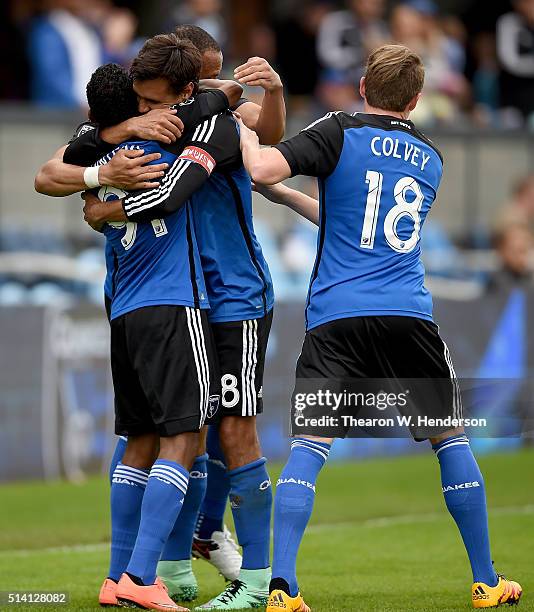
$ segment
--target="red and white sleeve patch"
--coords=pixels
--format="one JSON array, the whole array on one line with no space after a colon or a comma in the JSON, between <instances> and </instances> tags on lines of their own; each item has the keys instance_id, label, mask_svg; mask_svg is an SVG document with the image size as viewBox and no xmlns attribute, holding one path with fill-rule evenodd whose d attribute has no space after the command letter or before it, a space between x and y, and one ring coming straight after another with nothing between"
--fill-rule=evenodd
<instances>
[{"instance_id":1,"label":"red and white sleeve patch","mask_svg":"<svg viewBox=\"0 0 534 612\"><path fill-rule=\"evenodd\" d=\"M191 161L200 165L204 168L209 175L210 175L216 165L216 163L212 156L204 150L198 147L194 146L187 146L178 158Z\"/></svg>"}]
</instances>

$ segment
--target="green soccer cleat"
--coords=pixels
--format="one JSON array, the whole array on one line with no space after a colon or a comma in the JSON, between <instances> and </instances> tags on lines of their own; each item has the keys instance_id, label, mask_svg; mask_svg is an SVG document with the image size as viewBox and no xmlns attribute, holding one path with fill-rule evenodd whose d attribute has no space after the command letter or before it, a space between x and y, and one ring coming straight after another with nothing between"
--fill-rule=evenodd
<instances>
[{"instance_id":1,"label":"green soccer cleat","mask_svg":"<svg viewBox=\"0 0 534 612\"><path fill-rule=\"evenodd\" d=\"M264 608L267 604L269 593L269 584L271 576L271 568L256 570L247 570L241 569L238 579L232 581L221 594L208 602L195 608L196 611L213 610L242 610L254 608Z\"/></svg>"},{"instance_id":2,"label":"green soccer cleat","mask_svg":"<svg viewBox=\"0 0 534 612\"><path fill-rule=\"evenodd\" d=\"M170 598L175 602L182 601L194 601L198 596L198 584L195 576L192 570L192 563L190 559L189 560L173 561L159 561L157 568L157 574L163 581L168 590Z\"/></svg>"}]
</instances>

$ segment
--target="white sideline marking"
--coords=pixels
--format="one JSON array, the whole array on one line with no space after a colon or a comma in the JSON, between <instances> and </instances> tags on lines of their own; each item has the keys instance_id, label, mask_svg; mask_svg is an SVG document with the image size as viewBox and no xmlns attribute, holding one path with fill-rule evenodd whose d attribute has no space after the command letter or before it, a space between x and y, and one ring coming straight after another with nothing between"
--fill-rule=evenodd
<instances>
[{"instance_id":1,"label":"white sideline marking","mask_svg":"<svg viewBox=\"0 0 534 612\"><path fill-rule=\"evenodd\" d=\"M105 551L109 549L109 542L101 542L103 543L84 544L65 546L30 549L0 550L0 557L4 556L25 557L36 555L61 553L96 552Z\"/></svg>"},{"instance_id":2,"label":"white sideline marking","mask_svg":"<svg viewBox=\"0 0 534 612\"><path fill-rule=\"evenodd\" d=\"M307 532L317 532L326 531L334 529L345 529L349 527L379 528L405 524L411 524L425 522L434 522L445 519L449 520L449 515L445 512L441 513L411 514L387 517L383 517L368 519L360 522L354 521L339 522L330 524L326 523L315 525L311 525L307 528ZM534 505L502 507L489 510L489 518L496 516L521 515L527 515L534 514Z\"/></svg>"},{"instance_id":3,"label":"white sideline marking","mask_svg":"<svg viewBox=\"0 0 534 612\"><path fill-rule=\"evenodd\" d=\"M449 520L449 515L444 512L442 513L410 514L387 517L381 517L360 521L348 521L329 524L325 523L316 525L310 525L306 531L312 533L358 527L369 528L378 528L406 524L423 523L433 522L445 519ZM24 557L36 555L63 553L88 553L105 551L109 549L109 542L86 544L35 549L0 550L0 557L8 556L13 557ZM534 505L524 505L495 508L489 512L490 518L494 516L525 515L534 514Z\"/></svg>"}]
</instances>

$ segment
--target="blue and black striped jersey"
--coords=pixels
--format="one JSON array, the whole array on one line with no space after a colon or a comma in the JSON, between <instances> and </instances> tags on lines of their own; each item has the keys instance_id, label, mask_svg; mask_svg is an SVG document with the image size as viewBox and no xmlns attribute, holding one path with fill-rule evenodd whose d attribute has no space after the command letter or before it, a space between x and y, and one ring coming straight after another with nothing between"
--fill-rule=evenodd
<instances>
[{"instance_id":1,"label":"blue and black striped jersey","mask_svg":"<svg viewBox=\"0 0 534 612\"><path fill-rule=\"evenodd\" d=\"M191 206L210 306L209 319L214 322L247 320L263 317L273 306L274 298L272 282L268 266L254 232L250 178L242 163L237 125L230 113L224 113L204 122L186 145L183 152L168 173L172 180L163 182L160 187L125 201L125 211L131 220L145 220L168 215L189 200Z\"/></svg>"},{"instance_id":2,"label":"blue and black striped jersey","mask_svg":"<svg viewBox=\"0 0 534 612\"><path fill-rule=\"evenodd\" d=\"M229 104L226 96L221 90L207 90L196 95L183 103L176 105L177 114L183 121L185 128L184 134L173 146L173 150L168 151L160 148L160 144L153 142L132 142L121 145L130 147L143 148L146 153L159 151L163 157L168 157L169 165L173 163L185 145L196 132L199 125L207 119L224 110ZM78 127L63 156L64 162L82 166L93 165L104 156L103 161L109 160L116 151L116 147L102 140L98 126L90 122L85 122ZM105 249L107 273L104 288L105 295L112 300L115 294L117 279L122 277L117 268L118 261L117 252L112 246L112 241L107 240ZM131 194L132 202L142 192ZM170 178L168 173L164 180L168 186ZM110 190L107 197L111 198L116 197ZM114 312L123 309L115 304ZM161 290L155 294L161 297ZM143 228L140 233L146 233ZM181 260L177 265L183 265ZM168 289L172 288L172 282Z\"/></svg>"},{"instance_id":3,"label":"blue and black striped jersey","mask_svg":"<svg viewBox=\"0 0 534 612\"><path fill-rule=\"evenodd\" d=\"M328 114L311 125L295 137L277 145L289 164L293 175L301 174L318 177L320 197L320 219L316 259L310 282L306 311L307 329L332 320L354 316L385 315L411 316L432 321L432 298L424 283L424 269L421 259L420 234L427 215L435 199L442 175L443 164L441 155L432 142L417 130L412 122L389 116L358 113L352 115L339 112Z\"/></svg>"}]
</instances>

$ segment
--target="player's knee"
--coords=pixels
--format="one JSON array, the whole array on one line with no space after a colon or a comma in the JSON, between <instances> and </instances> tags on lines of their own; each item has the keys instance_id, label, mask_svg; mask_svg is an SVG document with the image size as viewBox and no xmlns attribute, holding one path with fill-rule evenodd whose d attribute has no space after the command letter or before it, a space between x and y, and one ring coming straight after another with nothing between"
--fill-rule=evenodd
<instances>
[{"instance_id":1,"label":"player's knee","mask_svg":"<svg viewBox=\"0 0 534 612\"><path fill-rule=\"evenodd\" d=\"M123 456L122 463L139 469L149 469L153 464L157 456L159 437L154 433L135 436L129 436L126 449Z\"/></svg>"},{"instance_id":2,"label":"player's knee","mask_svg":"<svg viewBox=\"0 0 534 612\"><path fill-rule=\"evenodd\" d=\"M198 438L197 451L196 455L199 456L206 454L207 441L207 437L208 427L204 426L199 433Z\"/></svg>"},{"instance_id":3,"label":"player's knee","mask_svg":"<svg viewBox=\"0 0 534 612\"><path fill-rule=\"evenodd\" d=\"M159 458L166 460L173 461L182 465L187 469L190 469L198 453L199 445L199 436L198 432L187 432L173 436L161 437L160 442L160 447Z\"/></svg>"},{"instance_id":4,"label":"player's knee","mask_svg":"<svg viewBox=\"0 0 534 612\"><path fill-rule=\"evenodd\" d=\"M261 456L261 449L256 428L256 417L245 417L229 416L222 419L219 430L220 442L223 453L226 459L227 465L230 470L255 460Z\"/></svg>"},{"instance_id":5,"label":"player's knee","mask_svg":"<svg viewBox=\"0 0 534 612\"><path fill-rule=\"evenodd\" d=\"M449 438L454 436L464 434L464 428L462 427L449 430L435 437L429 439L430 443L433 445L437 444L442 441Z\"/></svg>"}]
</instances>

